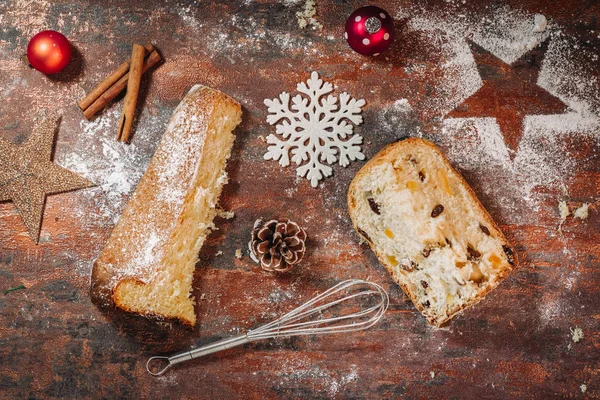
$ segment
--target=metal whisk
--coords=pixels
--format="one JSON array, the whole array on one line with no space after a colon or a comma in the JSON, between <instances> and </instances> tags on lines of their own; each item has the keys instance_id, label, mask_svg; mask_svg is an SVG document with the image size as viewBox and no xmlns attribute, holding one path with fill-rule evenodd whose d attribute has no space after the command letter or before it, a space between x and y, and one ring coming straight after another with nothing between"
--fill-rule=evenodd
<instances>
[{"instance_id":1,"label":"metal whisk","mask_svg":"<svg viewBox=\"0 0 600 400\"><path fill-rule=\"evenodd\" d=\"M340 333L367 329L377 323L388 308L389 300L387 292L377 284L361 280L347 280L341 282L276 320L261 327L249 331L241 335L225 339L195 349L174 354L170 356L153 356L147 362L146 367L149 373L155 376L161 375L172 366L176 364L258 340L287 336ZM343 307L347 310L340 310L340 315L333 315L337 306L346 305L347 302L352 302L355 308Z\"/></svg>"}]
</instances>

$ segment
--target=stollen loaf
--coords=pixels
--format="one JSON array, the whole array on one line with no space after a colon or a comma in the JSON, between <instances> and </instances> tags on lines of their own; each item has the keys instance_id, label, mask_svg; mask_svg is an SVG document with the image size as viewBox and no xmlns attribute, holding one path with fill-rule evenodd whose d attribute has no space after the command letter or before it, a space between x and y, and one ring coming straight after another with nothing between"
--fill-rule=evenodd
<instances>
[{"instance_id":1,"label":"stollen loaf","mask_svg":"<svg viewBox=\"0 0 600 400\"><path fill-rule=\"evenodd\" d=\"M211 230L217 211L216 207L223 186L228 180L225 168L234 140L233 130L241 122L241 106L222 92L197 84L189 92L175 110L157 149L144 175L125 208L106 245L93 267L91 293L92 300L101 307L115 306L125 311L149 317L164 319L177 319L188 325L195 325L194 300L191 296L193 274L200 249Z\"/></svg>"},{"instance_id":2,"label":"stollen loaf","mask_svg":"<svg viewBox=\"0 0 600 400\"><path fill-rule=\"evenodd\" d=\"M389 145L372 158L356 175L350 184L348 196L349 212L355 229L365 239L380 261L430 324L438 327L462 310L478 302L517 266L517 259L512 247L477 198L474 192L433 143L419 138L410 138Z\"/></svg>"}]
</instances>

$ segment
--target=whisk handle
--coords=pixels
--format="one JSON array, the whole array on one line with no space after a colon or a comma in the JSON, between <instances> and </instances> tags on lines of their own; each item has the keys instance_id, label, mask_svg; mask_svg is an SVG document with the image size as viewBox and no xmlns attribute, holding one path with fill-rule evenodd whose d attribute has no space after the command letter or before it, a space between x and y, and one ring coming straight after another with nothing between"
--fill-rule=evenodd
<instances>
[{"instance_id":1,"label":"whisk handle","mask_svg":"<svg viewBox=\"0 0 600 400\"><path fill-rule=\"evenodd\" d=\"M157 376L162 374L173 365L193 359L205 356L214 353L242 345L251 341L245 333L241 335L220 340L198 348L174 354L168 357L162 356L154 356L149 359L146 365L147 371L151 374ZM157 369L161 367L163 369Z\"/></svg>"},{"instance_id":2,"label":"whisk handle","mask_svg":"<svg viewBox=\"0 0 600 400\"><path fill-rule=\"evenodd\" d=\"M238 336L230 338L220 340L193 350L183 353L189 353L189 357L173 363L176 363L184 361L195 358L201 357L217 352L222 351L248 343L250 340L245 333Z\"/></svg>"}]
</instances>

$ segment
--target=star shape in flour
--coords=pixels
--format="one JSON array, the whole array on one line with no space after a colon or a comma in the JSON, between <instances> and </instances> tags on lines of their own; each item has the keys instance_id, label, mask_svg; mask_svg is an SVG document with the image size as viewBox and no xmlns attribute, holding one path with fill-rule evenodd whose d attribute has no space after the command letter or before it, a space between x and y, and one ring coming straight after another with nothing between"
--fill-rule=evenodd
<instances>
[{"instance_id":1,"label":"star shape in flour","mask_svg":"<svg viewBox=\"0 0 600 400\"><path fill-rule=\"evenodd\" d=\"M55 135L60 118L55 116L44 120L33 132L29 138L24 144L18 145L0 139L0 202L7 201L12 201L20 213L32 239L38 243L46 195L70 191L95 186L90 181L52 162Z\"/></svg>"},{"instance_id":2,"label":"star shape in flour","mask_svg":"<svg viewBox=\"0 0 600 400\"><path fill-rule=\"evenodd\" d=\"M467 41L472 53L479 73L483 83L482 87L447 115L450 118L489 117L495 117L502 133L506 144L510 150L510 158L514 158L524 131L524 119L526 115L537 115L562 114L567 109L567 105L544 89L537 85L538 76L545 53L548 47L548 39L509 65L482 47L471 41Z\"/></svg>"}]
</instances>

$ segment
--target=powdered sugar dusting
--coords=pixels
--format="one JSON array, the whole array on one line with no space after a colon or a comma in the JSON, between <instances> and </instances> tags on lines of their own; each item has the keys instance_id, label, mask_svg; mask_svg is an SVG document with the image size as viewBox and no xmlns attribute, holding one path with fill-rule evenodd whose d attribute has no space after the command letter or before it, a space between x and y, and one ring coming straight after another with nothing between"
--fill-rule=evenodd
<instances>
[{"instance_id":1,"label":"powdered sugar dusting","mask_svg":"<svg viewBox=\"0 0 600 400\"><path fill-rule=\"evenodd\" d=\"M184 136L175 140L165 141L158 156L161 158L163 167L158 171L157 200L169 203L171 207L177 208L182 206L188 188L184 186L180 186L176 185L178 177L185 176L190 180L190 175L194 170L190 168L190 164L194 164L194 160L190 161L189 157L183 157L184 154L199 154L201 150L201 144L194 135L181 135ZM200 132L205 129L206 123L202 115L193 113L175 112L167 127L167 131L190 132ZM198 90L200 86L195 86L190 90L190 94Z\"/></svg>"},{"instance_id":2,"label":"powdered sugar dusting","mask_svg":"<svg viewBox=\"0 0 600 400\"><path fill-rule=\"evenodd\" d=\"M425 33L433 47L441 53L445 61L441 67L442 79L438 82L437 95L425 98L421 107L430 113L445 115L481 87L482 83L466 39L472 40L509 64L517 60L523 53L534 48L550 34L547 30L537 32L534 16L511 9L507 6L496 9L488 16L481 17L469 14L458 13L446 14L427 13L411 17L409 21L409 30ZM422 70L418 74L426 75L430 71Z\"/></svg>"},{"instance_id":3,"label":"powdered sugar dusting","mask_svg":"<svg viewBox=\"0 0 600 400\"><path fill-rule=\"evenodd\" d=\"M92 121L81 120L76 142L70 144L70 152L63 152L59 147L55 156L56 163L85 177L98 186L79 193L83 200L74 204L71 211L80 223L85 225L92 233L93 240L90 241L90 254L78 262L76 271L83 276L89 276L92 263L99 255L105 242L102 237L97 235L95 227L106 227L110 229L118 220L129 198L145 171L154 149L164 130L164 120L168 117L162 113L152 114L143 111L140 117L140 122L135 129L132 143L128 145L118 142L115 138L118 120L120 113L120 107L113 107Z\"/></svg>"},{"instance_id":4,"label":"powdered sugar dusting","mask_svg":"<svg viewBox=\"0 0 600 400\"><path fill-rule=\"evenodd\" d=\"M586 55L577 48L576 42L562 34L560 27L552 26L542 14L533 15L506 7L496 8L490 15L483 17L460 13L445 14L425 13L409 19L409 29L424 33L433 46L443 54L442 76L435 96L425 98L421 103L412 104L413 108L422 115L443 117L482 86L482 82L465 38L469 38L507 63L511 63L549 37L550 41L539 76L538 84L570 106L565 114L527 116L524 122L524 135L513 161L495 118L444 119L442 123L442 135L436 135L435 140L447 149L450 160L464 170L473 171L482 179L500 174L503 178L502 185L489 185L483 189L507 211L504 215L507 222L518 224L533 223L534 213L520 214L519 209L534 209L538 212L545 197L537 192L540 187L557 188L578 168L578 161L569 157L564 150L564 140L571 135L580 135L600 141L598 113L600 85L597 79L588 76L578 59ZM424 75L430 73L427 69L417 69L412 73ZM415 136L424 136L420 131Z\"/></svg>"},{"instance_id":5,"label":"powdered sugar dusting","mask_svg":"<svg viewBox=\"0 0 600 400\"><path fill-rule=\"evenodd\" d=\"M92 122L82 120L80 124L81 132L71 152L67 154L57 154L56 162L66 168L79 173L93 182L97 185L102 194L98 196L98 189L87 191L89 199L96 206L90 209L86 204L75 211L82 217L87 214L86 220L97 225L103 225L116 222L127 200L127 196L132 192L142 175L148 162L148 157L141 156L142 152L136 143L154 136L146 131L137 133L135 140L132 144L126 145L115 140L116 125L120 112L119 108L115 107Z\"/></svg>"},{"instance_id":6,"label":"powdered sugar dusting","mask_svg":"<svg viewBox=\"0 0 600 400\"><path fill-rule=\"evenodd\" d=\"M298 384L309 379L313 382L314 390L323 394L330 398L334 397L351 385L356 385L360 378L359 373L358 366L354 364L351 365L348 371L331 370L314 364L314 362L304 357L302 358L298 357L294 361L283 365L282 370L279 374L280 380L279 385L285 387Z\"/></svg>"},{"instance_id":7,"label":"powdered sugar dusting","mask_svg":"<svg viewBox=\"0 0 600 400\"><path fill-rule=\"evenodd\" d=\"M130 276L148 283L154 279L163 256L173 228L177 223L189 187L195 173L204 142L204 134L208 123L204 116L203 107L198 104L204 98L193 94L202 87L198 85L193 87L177 108L170 120L159 146L145 173L157 177L157 181L142 181L143 189L133 194L122 216L124 222L116 225L107 247L108 254L113 254L116 271L114 281ZM124 240L127 248L120 249ZM147 207L148 202L153 207ZM204 108L211 106L206 104Z\"/></svg>"},{"instance_id":8,"label":"powdered sugar dusting","mask_svg":"<svg viewBox=\"0 0 600 400\"><path fill-rule=\"evenodd\" d=\"M161 238L157 235L156 231L150 228L146 237L146 241L142 249L133 253L133 256L127 266L127 267L121 276L129 276L144 277L148 276L148 266L152 264L156 258L160 256L163 253L159 251L160 247L158 246L161 242ZM124 248L123 252L129 252L131 248Z\"/></svg>"}]
</instances>

